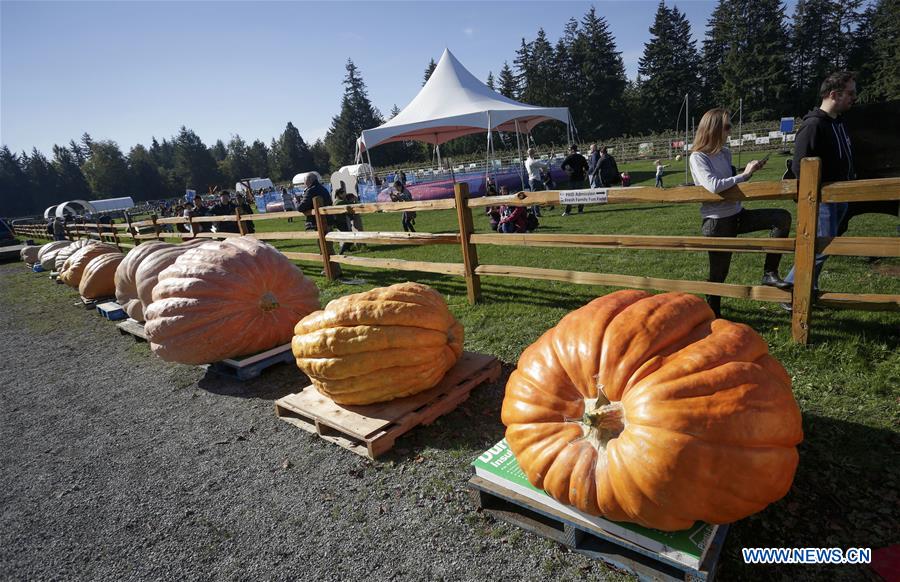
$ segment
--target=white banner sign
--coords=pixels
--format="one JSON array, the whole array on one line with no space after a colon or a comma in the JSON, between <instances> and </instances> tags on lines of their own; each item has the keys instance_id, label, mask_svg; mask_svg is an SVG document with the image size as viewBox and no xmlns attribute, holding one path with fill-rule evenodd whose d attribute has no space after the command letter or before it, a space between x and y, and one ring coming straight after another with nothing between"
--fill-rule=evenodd
<instances>
[{"instance_id":1,"label":"white banner sign","mask_svg":"<svg viewBox=\"0 0 900 582\"><path fill-rule=\"evenodd\" d=\"M770 142L770 138L768 137L758 137L760 138L756 138L755 143L759 145L765 144L769 144Z\"/></svg>"},{"instance_id":2,"label":"white banner sign","mask_svg":"<svg viewBox=\"0 0 900 582\"><path fill-rule=\"evenodd\" d=\"M607 188L596 188L594 189L568 190L559 192L559 198L560 204L604 204L608 202Z\"/></svg>"}]
</instances>

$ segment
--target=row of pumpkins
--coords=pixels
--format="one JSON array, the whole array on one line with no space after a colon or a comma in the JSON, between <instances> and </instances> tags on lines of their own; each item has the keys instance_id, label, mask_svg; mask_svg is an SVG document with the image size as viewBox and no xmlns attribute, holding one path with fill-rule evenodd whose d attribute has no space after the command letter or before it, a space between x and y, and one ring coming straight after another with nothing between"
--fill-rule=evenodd
<instances>
[{"instance_id":1,"label":"row of pumpkins","mask_svg":"<svg viewBox=\"0 0 900 582\"><path fill-rule=\"evenodd\" d=\"M798 463L797 445L802 441L801 417L786 369L768 353L766 341L748 326L716 318L701 297L680 293L651 294L628 289L603 296L570 313L523 352L508 381L501 414L510 446L530 482L560 501L587 513L669 531L691 528L695 520L727 524L757 512L784 496L791 487ZM273 247L252 239L232 238L225 241L181 244L143 243L124 256L90 241L55 247L62 277L83 292L95 284L84 277L103 278L133 319L144 319L153 351L171 362L200 363L261 350L290 341L298 366L320 391L340 404L367 404L410 395L434 386L462 355L463 329L440 294L424 284L405 283L338 298L320 310L317 287Z\"/></svg>"}]
</instances>

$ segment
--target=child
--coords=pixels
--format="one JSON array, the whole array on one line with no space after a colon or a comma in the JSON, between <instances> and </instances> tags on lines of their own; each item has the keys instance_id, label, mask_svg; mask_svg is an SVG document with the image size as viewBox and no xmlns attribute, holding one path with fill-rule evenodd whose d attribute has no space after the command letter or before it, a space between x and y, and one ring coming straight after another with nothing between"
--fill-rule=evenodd
<instances>
[{"instance_id":1,"label":"child","mask_svg":"<svg viewBox=\"0 0 900 582\"><path fill-rule=\"evenodd\" d=\"M404 187L402 181L396 180L393 184L393 190L390 195L392 202L413 201L411 193ZM411 211L404 211L402 214L402 225L405 232L416 232L414 227L415 223L416 213Z\"/></svg>"}]
</instances>

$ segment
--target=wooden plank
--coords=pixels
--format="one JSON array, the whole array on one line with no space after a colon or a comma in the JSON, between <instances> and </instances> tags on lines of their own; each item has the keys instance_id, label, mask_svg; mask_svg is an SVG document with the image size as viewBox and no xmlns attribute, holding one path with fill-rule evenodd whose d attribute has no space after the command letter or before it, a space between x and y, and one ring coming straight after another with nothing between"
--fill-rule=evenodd
<instances>
[{"instance_id":1,"label":"wooden plank","mask_svg":"<svg viewBox=\"0 0 900 582\"><path fill-rule=\"evenodd\" d=\"M322 261L322 256L317 253L299 252L281 251L284 256L292 260L309 261L321 263ZM332 257L332 262L337 262L334 258L341 255L337 255Z\"/></svg>"},{"instance_id":2,"label":"wooden plank","mask_svg":"<svg viewBox=\"0 0 900 582\"><path fill-rule=\"evenodd\" d=\"M437 234L418 232L388 232L368 231L354 232L332 231L325 236L327 240L336 242L393 244L412 245L459 244L460 236L454 233L442 234Z\"/></svg>"},{"instance_id":3,"label":"wooden plank","mask_svg":"<svg viewBox=\"0 0 900 582\"><path fill-rule=\"evenodd\" d=\"M816 301L817 305L840 309L871 311L900 311L900 295L878 294L852 294L827 292L821 294Z\"/></svg>"},{"instance_id":4,"label":"wooden plank","mask_svg":"<svg viewBox=\"0 0 900 582\"><path fill-rule=\"evenodd\" d=\"M821 158L805 158L801 160L799 193L797 204L797 219L794 282L792 304L792 337L796 343L807 344L809 337L809 327L813 295L814 273L814 262L821 183Z\"/></svg>"},{"instance_id":5,"label":"wooden plank","mask_svg":"<svg viewBox=\"0 0 900 582\"><path fill-rule=\"evenodd\" d=\"M116 325L120 333L124 335L127 334L132 336L139 340L148 341L146 333L144 329L144 324L133 319L129 318Z\"/></svg>"},{"instance_id":6,"label":"wooden plank","mask_svg":"<svg viewBox=\"0 0 900 582\"><path fill-rule=\"evenodd\" d=\"M243 220L262 221L269 220L293 218L301 218L305 219L307 217L307 213L295 211L286 211L282 212L263 213L243 215Z\"/></svg>"},{"instance_id":7,"label":"wooden plank","mask_svg":"<svg viewBox=\"0 0 900 582\"><path fill-rule=\"evenodd\" d=\"M341 406L321 394L312 386L308 386L298 393L283 397L275 403L276 416L292 424L361 455L374 458L392 448L395 440L416 426L433 422L436 418L453 410L481 383L498 380L501 370L499 361L492 356L464 351L463 356L435 387L410 397L364 406Z\"/></svg>"},{"instance_id":8,"label":"wooden plank","mask_svg":"<svg viewBox=\"0 0 900 582\"><path fill-rule=\"evenodd\" d=\"M509 234L473 234L470 238L472 243L508 246L583 248L613 248L652 250L721 251L738 252L794 253L794 238L720 238L697 236L672 236L610 235L511 233Z\"/></svg>"},{"instance_id":9,"label":"wooden plank","mask_svg":"<svg viewBox=\"0 0 900 582\"><path fill-rule=\"evenodd\" d=\"M259 240L318 240L318 233L315 231L296 231L292 232L259 232L247 234L245 236Z\"/></svg>"},{"instance_id":10,"label":"wooden plank","mask_svg":"<svg viewBox=\"0 0 900 582\"><path fill-rule=\"evenodd\" d=\"M742 183L718 194L714 194L700 186L688 186L662 189L646 187L620 187L607 189L608 204L658 203L719 202L726 200L750 201L755 200L776 200L793 199L797 192L797 180L785 180L777 182ZM484 197L470 200L469 207L480 207L502 205L528 206L534 204L559 204L559 190L535 192L520 192L506 196Z\"/></svg>"},{"instance_id":11,"label":"wooden plank","mask_svg":"<svg viewBox=\"0 0 900 582\"><path fill-rule=\"evenodd\" d=\"M816 252L831 255L877 257L900 257L900 238L894 237L818 237L816 241Z\"/></svg>"},{"instance_id":12,"label":"wooden plank","mask_svg":"<svg viewBox=\"0 0 900 582\"><path fill-rule=\"evenodd\" d=\"M317 234L325 275L327 280L332 281L336 279L338 270L335 267L335 263L331 261L330 257L332 253L331 244L326 239L328 228L325 218L321 213L321 206L322 198L318 196L313 198L314 212L317 230Z\"/></svg>"},{"instance_id":13,"label":"wooden plank","mask_svg":"<svg viewBox=\"0 0 900 582\"><path fill-rule=\"evenodd\" d=\"M456 263L445 263L412 261L401 259L370 258L345 255L332 255L331 260L332 262L370 268L379 268L403 271L412 271L464 276L464 268L462 264Z\"/></svg>"},{"instance_id":14,"label":"wooden plank","mask_svg":"<svg viewBox=\"0 0 900 582\"><path fill-rule=\"evenodd\" d=\"M420 211L449 209L454 208L455 203L453 199L443 199L439 200L402 202L366 203L323 207L321 210L323 214L329 215L352 214L363 214L385 212Z\"/></svg>"},{"instance_id":15,"label":"wooden plank","mask_svg":"<svg viewBox=\"0 0 900 582\"><path fill-rule=\"evenodd\" d=\"M821 202L883 201L900 200L900 178L879 178L831 183L824 185L821 190Z\"/></svg>"},{"instance_id":16,"label":"wooden plank","mask_svg":"<svg viewBox=\"0 0 900 582\"><path fill-rule=\"evenodd\" d=\"M476 273L478 263L477 246L471 242L470 238L474 232L472 212L468 205L469 192L467 183L459 183L454 185L455 206L456 206L459 229L459 239L462 251L464 275L467 289L467 298L470 305L476 304L481 298L481 287L480 278Z\"/></svg>"},{"instance_id":17,"label":"wooden plank","mask_svg":"<svg viewBox=\"0 0 900 582\"><path fill-rule=\"evenodd\" d=\"M677 280L636 276L598 273L501 265L480 265L476 270L477 274L484 275L561 281L579 284L624 287L639 289L673 291L701 294L710 294L745 299L774 302L789 302L792 294L773 287L737 285L733 284Z\"/></svg>"}]
</instances>

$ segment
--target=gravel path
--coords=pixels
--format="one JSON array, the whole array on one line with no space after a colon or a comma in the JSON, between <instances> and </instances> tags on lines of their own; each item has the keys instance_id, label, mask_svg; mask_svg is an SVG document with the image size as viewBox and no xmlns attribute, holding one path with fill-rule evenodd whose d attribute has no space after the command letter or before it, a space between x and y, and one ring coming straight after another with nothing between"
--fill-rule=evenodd
<instances>
[{"instance_id":1,"label":"gravel path","mask_svg":"<svg viewBox=\"0 0 900 582\"><path fill-rule=\"evenodd\" d=\"M0 555L0 576L4 579L130 580L135 579L475 580L620 579L619 575L564 548L476 512L466 487L471 459L503 436L498 411L509 365L498 383L479 387L468 402L430 427L421 427L398 441L396 450L373 463L275 419L272 401L301 388L302 377L293 366L281 365L246 383L233 382L197 367L168 364L152 356L147 346L119 334L111 322L73 305L77 294L16 263L0 265Z\"/></svg>"}]
</instances>

